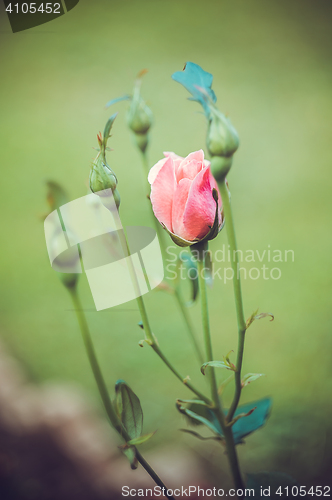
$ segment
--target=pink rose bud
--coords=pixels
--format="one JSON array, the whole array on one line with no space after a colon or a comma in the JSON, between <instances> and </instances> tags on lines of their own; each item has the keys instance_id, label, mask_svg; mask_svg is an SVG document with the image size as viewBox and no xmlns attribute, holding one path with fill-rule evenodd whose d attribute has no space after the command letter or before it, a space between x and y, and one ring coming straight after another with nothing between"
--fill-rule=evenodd
<instances>
[{"instance_id":1,"label":"pink rose bud","mask_svg":"<svg viewBox=\"0 0 332 500\"><path fill-rule=\"evenodd\" d=\"M151 185L151 200L154 213L158 220L171 236L174 242L180 246L189 246L201 241L215 238L224 225L222 202L216 181L210 172L210 162L204 159L204 152L201 150L190 154L185 158L169 152L164 153L166 157L155 164L149 172L148 180Z\"/></svg>"}]
</instances>

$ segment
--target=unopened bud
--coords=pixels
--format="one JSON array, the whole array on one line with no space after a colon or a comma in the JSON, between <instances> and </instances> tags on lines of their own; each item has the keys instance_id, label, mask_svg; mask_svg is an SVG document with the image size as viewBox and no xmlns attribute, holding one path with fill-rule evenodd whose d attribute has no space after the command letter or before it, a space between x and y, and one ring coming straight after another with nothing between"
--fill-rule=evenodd
<instances>
[{"instance_id":1,"label":"unopened bud","mask_svg":"<svg viewBox=\"0 0 332 500\"><path fill-rule=\"evenodd\" d=\"M135 93L127 114L127 123L131 130L136 134L146 134L150 128L152 124L153 117L152 112L143 100L139 94L135 99Z\"/></svg>"},{"instance_id":2,"label":"unopened bud","mask_svg":"<svg viewBox=\"0 0 332 500\"><path fill-rule=\"evenodd\" d=\"M90 188L93 193L98 194L98 192L109 189L113 192L116 188L117 180L115 175L109 166L104 160L100 153L96 158L92 165L90 173Z\"/></svg>"},{"instance_id":3,"label":"unopened bud","mask_svg":"<svg viewBox=\"0 0 332 500\"><path fill-rule=\"evenodd\" d=\"M136 137L136 142L141 151L145 152L148 142L148 138L147 134L153 122L153 115L151 109L147 105L141 96L140 92L142 77L146 72L146 70L142 70L139 74L136 80L134 88L133 95L130 106L127 113L127 123L129 127L134 133Z\"/></svg>"},{"instance_id":4,"label":"unopened bud","mask_svg":"<svg viewBox=\"0 0 332 500\"><path fill-rule=\"evenodd\" d=\"M239 138L237 132L228 118L224 115L216 108L211 106L210 111L209 123L207 135L207 147L212 159L211 160L211 169L212 173L217 180L223 180L227 174L232 164L233 156L239 145Z\"/></svg>"},{"instance_id":5,"label":"unopened bud","mask_svg":"<svg viewBox=\"0 0 332 500\"><path fill-rule=\"evenodd\" d=\"M106 150L110 150L107 147L107 141L110 136L110 131L116 116L114 113L107 122L104 130L104 134L98 134L97 137L100 148L100 150L92 165L89 179L89 183L91 191L101 197L101 200L106 207L115 207L111 197L114 201L117 209L119 208L120 202L120 196L117 190L117 179L115 174L106 161Z\"/></svg>"}]
</instances>

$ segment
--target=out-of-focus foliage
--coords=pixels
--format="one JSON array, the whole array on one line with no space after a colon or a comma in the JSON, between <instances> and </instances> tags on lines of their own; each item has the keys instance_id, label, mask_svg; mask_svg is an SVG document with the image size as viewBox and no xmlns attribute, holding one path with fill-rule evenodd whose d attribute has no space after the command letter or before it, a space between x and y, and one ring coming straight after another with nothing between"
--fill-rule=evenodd
<instances>
[{"instance_id":1,"label":"out-of-focus foliage","mask_svg":"<svg viewBox=\"0 0 332 500\"><path fill-rule=\"evenodd\" d=\"M65 187L71 199L86 195L97 130L102 130L109 114L103 107L110 98L128 92L140 68L149 68L149 77L144 80L144 96L155 116L148 153L151 166L160 158L163 151L174 151L183 156L205 146L206 121L198 104L186 101L188 93L170 78L191 59L212 74L219 108L229 115L241 138L229 177L239 249L266 252L262 262L242 262L244 306L247 318L255 310L274 312L275 322L255 321L247 332L243 373L263 373L267 375L244 389L241 404L272 393L275 407L267 426L250 437L247 444L238 448L243 470L284 470L304 484L319 483L331 449L330 399L325 396L331 393L330 276L331 237L330 230L332 150L330 145L331 89L331 3L324 0L294 0L286 2L212 0L204 10L199 0L158 2L130 0L126 2L81 2L65 16L39 27L13 35L3 16L0 21L1 95L1 227L5 242L1 247L1 315L2 335L37 380L57 379L78 381L99 401L84 352L72 307L48 260L41 219L46 210L44 180L53 179ZM137 327L139 315L135 302L97 313L84 274L79 287L96 348L111 389L118 378L123 378L140 395L147 429L159 428L155 437L144 445L148 449L181 437L193 447L194 438L178 432L184 421L174 407L175 398L189 398L191 393L168 372L149 347L137 347L142 333ZM116 173L121 191L121 215L124 225L152 225L139 154L130 142L123 103L112 105L119 114L114 125L108 161ZM183 320L172 297L159 291L145 297L152 328L167 356L203 390L206 383L187 337ZM215 360L237 346L237 334L231 280L224 280L224 267L228 267L226 234L224 230L210 244L215 269L221 268L220 277L215 274L213 288L208 291ZM281 279L248 279L249 269L263 267L281 269ZM199 304L190 309L197 334L201 335ZM229 406L232 382L224 389L225 407ZM273 249L281 250L282 262L272 261ZM226 370L217 370L220 383L231 373ZM221 262L223 245L226 262Z\"/></svg>"}]
</instances>

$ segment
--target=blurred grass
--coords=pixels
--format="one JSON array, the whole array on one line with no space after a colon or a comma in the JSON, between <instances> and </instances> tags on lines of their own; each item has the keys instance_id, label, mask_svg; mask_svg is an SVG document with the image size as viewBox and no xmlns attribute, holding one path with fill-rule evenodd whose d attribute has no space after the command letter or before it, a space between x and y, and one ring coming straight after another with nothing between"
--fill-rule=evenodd
<instances>
[{"instance_id":1,"label":"blurred grass","mask_svg":"<svg viewBox=\"0 0 332 500\"><path fill-rule=\"evenodd\" d=\"M183 155L204 147L206 124L198 106L186 100L187 93L169 77L190 59L212 73L219 107L229 114L242 139L228 180L231 186L239 246L243 249L293 249L296 262L283 263L281 280L244 280L243 288L246 317L255 309L274 312L276 320L270 324L266 319L255 323L248 332L243 372L261 372L268 375L245 389L243 402L270 394L274 397L274 410L268 426L250 439L242 454L252 469L270 466L292 469L290 455L304 449L309 435L320 432L318 456L322 459L330 426L331 360L330 310L331 202L331 4L323 0L266 2L262 0L211 1L203 3L196 1L81 1L70 13L48 24L13 35L3 15L0 24L1 51L1 198L3 244L1 248L1 333L37 380L55 379L76 380L95 394L95 387L87 363L69 298L48 263L41 216L46 212L44 180L53 179L65 185L73 199L86 194L86 183L97 135L111 113L102 109L108 100L128 92L139 69L148 68L142 91L155 115L149 154L152 166L167 150ZM136 325L140 318L134 302L96 314L86 279L82 276L80 290L99 355L111 388L117 378L124 378L140 395L145 413L145 431L160 430L147 447L166 440L179 439L180 418L174 408L174 398L188 395L148 348L137 348L142 332ZM113 108L120 111L113 132L109 162L119 178L122 220L125 225L151 224L139 158L125 124L125 102ZM152 326L167 355L198 384L205 387L173 299L156 291L146 298ZM231 284L216 281L209 297L216 359L236 347L236 326ZM312 453L309 448L302 457L302 476L308 478ZM224 231L211 245L212 251L227 243ZM200 318L198 305L191 310L196 329L200 334Z\"/></svg>"}]
</instances>

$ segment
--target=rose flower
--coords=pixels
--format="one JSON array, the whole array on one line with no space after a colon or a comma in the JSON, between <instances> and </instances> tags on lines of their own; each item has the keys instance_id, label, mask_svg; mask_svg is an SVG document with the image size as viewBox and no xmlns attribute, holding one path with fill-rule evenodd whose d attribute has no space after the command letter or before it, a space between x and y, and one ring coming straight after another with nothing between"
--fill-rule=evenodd
<instances>
[{"instance_id":1,"label":"rose flower","mask_svg":"<svg viewBox=\"0 0 332 500\"><path fill-rule=\"evenodd\" d=\"M202 241L215 238L222 228L224 221L221 197L215 180L210 171L210 162L204 159L204 151L200 150L189 154L185 159L171 152L164 153L165 158L157 162L150 170L148 180L151 185L151 200L154 213L158 220L171 236L174 242L180 246L188 246Z\"/></svg>"}]
</instances>

